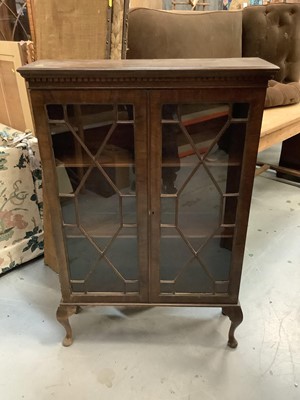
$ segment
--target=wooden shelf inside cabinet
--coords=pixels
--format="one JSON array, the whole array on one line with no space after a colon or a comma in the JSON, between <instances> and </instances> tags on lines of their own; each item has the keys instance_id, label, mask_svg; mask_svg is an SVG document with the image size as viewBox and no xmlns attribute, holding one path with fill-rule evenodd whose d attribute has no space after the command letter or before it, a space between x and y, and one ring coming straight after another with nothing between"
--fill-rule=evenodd
<instances>
[{"instance_id":1,"label":"wooden shelf inside cabinet","mask_svg":"<svg viewBox=\"0 0 300 400\"><path fill-rule=\"evenodd\" d=\"M127 161L122 162L114 163L108 161L96 160L94 163L90 160L88 160L80 162L76 161L74 158L70 157L65 157L61 160L56 160L56 164L58 168L61 167L61 168L66 167L85 167L96 166L96 161L104 168L124 168L133 167L135 163Z\"/></svg>"},{"instance_id":2,"label":"wooden shelf inside cabinet","mask_svg":"<svg viewBox=\"0 0 300 400\"><path fill-rule=\"evenodd\" d=\"M28 82L36 125L47 188L45 195L51 211L51 220L45 221L46 239L49 226L55 240L55 249L47 248L47 239L44 251L54 251L59 265L62 299L57 311L57 318L67 332L63 344L68 347L73 341L69 318L83 306L91 305L192 306L220 307L231 321L227 345L236 348L235 329L242 321L243 315L238 299L250 204L266 87L269 78L277 66L256 58L241 59L81 61L40 61L19 69ZM50 103L56 106L49 111L45 111Z\"/></svg>"}]
</instances>

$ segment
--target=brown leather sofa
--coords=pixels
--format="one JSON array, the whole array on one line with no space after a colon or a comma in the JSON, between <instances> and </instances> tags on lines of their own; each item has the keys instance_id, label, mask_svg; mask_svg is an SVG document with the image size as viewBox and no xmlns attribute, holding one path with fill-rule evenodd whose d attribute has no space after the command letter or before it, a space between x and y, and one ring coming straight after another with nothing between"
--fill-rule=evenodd
<instances>
[{"instance_id":1,"label":"brown leather sofa","mask_svg":"<svg viewBox=\"0 0 300 400\"><path fill-rule=\"evenodd\" d=\"M182 11L166 11L141 8L132 9L129 14L128 25L128 45L127 58L147 59L160 58L200 58L247 57L260 57L277 65L281 68L276 74L267 91L266 102L266 107L278 107L267 111L262 125L266 124L265 133L262 129L261 138L265 140L259 150L262 150L278 142L283 142L280 165L300 171L300 105L300 87L299 83L300 75L300 4L288 4L272 4L265 6L248 7L239 11L186 12ZM269 120L274 120L274 113L280 112L284 105L288 105L282 113L285 119L284 125L272 126L269 130ZM293 113L293 123L290 129L288 116L289 110ZM286 136L282 131L285 125L288 127ZM265 134L270 136L262 138Z\"/></svg>"}]
</instances>

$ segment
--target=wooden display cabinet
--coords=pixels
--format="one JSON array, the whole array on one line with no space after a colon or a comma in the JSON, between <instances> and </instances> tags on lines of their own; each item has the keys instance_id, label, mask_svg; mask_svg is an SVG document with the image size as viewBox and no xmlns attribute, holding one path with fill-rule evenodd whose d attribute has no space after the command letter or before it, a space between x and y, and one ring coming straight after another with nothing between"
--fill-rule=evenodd
<instances>
[{"instance_id":1,"label":"wooden display cabinet","mask_svg":"<svg viewBox=\"0 0 300 400\"><path fill-rule=\"evenodd\" d=\"M57 312L57 319L66 328L65 346L72 344L72 333L68 318L81 307L90 305L189 306L221 307L231 321L228 346L237 347L234 330L242 322L242 312L238 298L250 203L267 81L277 67L257 58L238 59L85 61L39 61L18 69L28 82L43 165L45 193L49 204L56 253L59 264L62 299Z\"/></svg>"}]
</instances>

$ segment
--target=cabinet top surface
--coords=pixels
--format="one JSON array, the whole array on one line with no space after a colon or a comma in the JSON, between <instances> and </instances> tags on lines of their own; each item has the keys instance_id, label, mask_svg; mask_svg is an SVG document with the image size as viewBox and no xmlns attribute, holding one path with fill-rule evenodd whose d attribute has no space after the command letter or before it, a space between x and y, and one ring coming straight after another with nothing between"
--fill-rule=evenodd
<instances>
[{"instance_id":1,"label":"cabinet top surface","mask_svg":"<svg viewBox=\"0 0 300 400\"><path fill-rule=\"evenodd\" d=\"M40 60L17 69L23 77L41 77L49 75L54 76L71 76L78 75L109 76L113 73L117 78L118 74L151 76L157 74L161 75L179 73L183 75L187 74L190 76L202 75L214 71L220 73L235 73L239 72L244 73L257 71L257 73L270 74L279 68L275 65L263 60L259 58L215 58L211 59L166 59L144 60L65 60L61 61L53 60Z\"/></svg>"}]
</instances>

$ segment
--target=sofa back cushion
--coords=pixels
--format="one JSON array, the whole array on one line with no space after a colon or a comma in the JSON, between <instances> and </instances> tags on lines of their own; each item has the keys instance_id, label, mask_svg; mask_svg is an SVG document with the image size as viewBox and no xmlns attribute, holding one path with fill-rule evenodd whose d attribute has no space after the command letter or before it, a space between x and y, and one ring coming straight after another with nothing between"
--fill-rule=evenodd
<instances>
[{"instance_id":1,"label":"sofa back cushion","mask_svg":"<svg viewBox=\"0 0 300 400\"><path fill-rule=\"evenodd\" d=\"M274 79L280 82L286 82L299 81L300 75L300 4L273 4L265 6L246 7L243 11L243 34L242 43L243 57L260 57L280 67L280 71L277 72Z\"/></svg>"},{"instance_id":2,"label":"sofa back cushion","mask_svg":"<svg viewBox=\"0 0 300 400\"><path fill-rule=\"evenodd\" d=\"M154 10L143 8L136 8L129 11L128 28L128 47L127 58L136 59L196 58L214 58L241 57L242 17L242 11L231 12L227 11L197 12L170 11Z\"/></svg>"}]
</instances>

